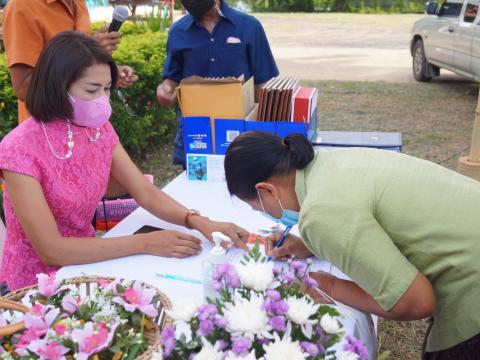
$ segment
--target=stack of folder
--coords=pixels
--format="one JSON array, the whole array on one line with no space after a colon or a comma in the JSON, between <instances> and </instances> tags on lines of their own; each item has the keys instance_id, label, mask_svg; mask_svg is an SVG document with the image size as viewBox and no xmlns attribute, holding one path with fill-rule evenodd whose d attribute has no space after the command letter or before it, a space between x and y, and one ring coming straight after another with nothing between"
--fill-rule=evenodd
<instances>
[{"instance_id":1,"label":"stack of folder","mask_svg":"<svg viewBox=\"0 0 480 360\"><path fill-rule=\"evenodd\" d=\"M260 89L258 113L258 121L264 121L268 122L277 121L291 121L292 117L293 100L296 92L298 91L299 85L299 81L295 79L287 77L286 78L278 77L270 80Z\"/></svg>"}]
</instances>

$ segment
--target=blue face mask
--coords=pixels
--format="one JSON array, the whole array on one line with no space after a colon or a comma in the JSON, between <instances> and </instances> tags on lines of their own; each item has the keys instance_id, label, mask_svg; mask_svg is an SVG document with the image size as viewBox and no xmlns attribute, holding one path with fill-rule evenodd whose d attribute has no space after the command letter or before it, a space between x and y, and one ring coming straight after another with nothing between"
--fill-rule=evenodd
<instances>
[{"instance_id":1,"label":"blue face mask","mask_svg":"<svg viewBox=\"0 0 480 360\"><path fill-rule=\"evenodd\" d=\"M284 209L279 199L278 201L280 208L281 206L282 211L282 215L280 218L276 218L266 212L259 192L257 191L259 198L263 211L261 211L261 214L268 219L277 223L280 223L288 227L291 226L298 224L299 220L299 212L296 212L288 209Z\"/></svg>"}]
</instances>

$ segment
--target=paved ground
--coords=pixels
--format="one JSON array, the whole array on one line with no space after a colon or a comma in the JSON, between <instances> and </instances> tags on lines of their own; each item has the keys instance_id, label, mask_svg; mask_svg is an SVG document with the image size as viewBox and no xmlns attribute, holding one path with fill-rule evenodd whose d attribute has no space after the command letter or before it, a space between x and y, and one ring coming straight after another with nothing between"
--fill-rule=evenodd
<instances>
[{"instance_id":1,"label":"paved ground","mask_svg":"<svg viewBox=\"0 0 480 360\"><path fill-rule=\"evenodd\" d=\"M409 33L414 22L424 16L411 14L401 15L374 15L318 13L316 14L254 14L263 24L279 67L282 74L305 80L373 81L402 82L414 82L411 70L411 58L409 50ZM97 21L111 19L112 7L94 9L91 14L92 20ZM445 71L440 81L455 82L462 81L459 77ZM137 13L142 14L151 11L151 7L138 7ZM182 16L178 12L175 18Z\"/></svg>"},{"instance_id":2,"label":"paved ground","mask_svg":"<svg viewBox=\"0 0 480 360\"><path fill-rule=\"evenodd\" d=\"M380 15L337 14L263 14L257 15L262 22L270 40L273 53L283 74L306 80L375 81L402 82L410 82L414 81L411 71L411 58L409 50L409 35L412 24L424 15ZM444 80L459 81L458 77L450 73Z\"/></svg>"}]
</instances>

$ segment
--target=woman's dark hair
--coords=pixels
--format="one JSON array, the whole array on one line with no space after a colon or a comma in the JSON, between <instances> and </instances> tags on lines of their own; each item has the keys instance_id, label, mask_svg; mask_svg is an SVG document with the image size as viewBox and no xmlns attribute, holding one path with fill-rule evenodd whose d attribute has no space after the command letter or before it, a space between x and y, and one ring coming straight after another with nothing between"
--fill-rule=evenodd
<instances>
[{"instance_id":1,"label":"woman's dark hair","mask_svg":"<svg viewBox=\"0 0 480 360\"><path fill-rule=\"evenodd\" d=\"M301 134L292 134L285 137L283 141L280 137L266 132L255 132L245 133L237 137L232 143L227 151L224 164L227 186L230 194L246 200L253 199L256 195L255 185L260 182L265 181L271 177L289 175L291 171L305 168L314 159L314 151L312 146L306 138Z\"/></svg>"},{"instance_id":2,"label":"woman's dark hair","mask_svg":"<svg viewBox=\"0 0 480 360\"><path fill-rule=\"evenodd\" d=\"M105 64L110 66L113 89L116 84L118 73L116 64L113 59L100 45L97 41L79 32L63 32L57 35L48 42L43 49L33 73L27 94L26 103L28 111L35 119L46 122L57 118L65 120L73 117L73 108L69 100L68 91L72 83L79 79L87 68L95 64Z\"/></svg>"}]
</instances>

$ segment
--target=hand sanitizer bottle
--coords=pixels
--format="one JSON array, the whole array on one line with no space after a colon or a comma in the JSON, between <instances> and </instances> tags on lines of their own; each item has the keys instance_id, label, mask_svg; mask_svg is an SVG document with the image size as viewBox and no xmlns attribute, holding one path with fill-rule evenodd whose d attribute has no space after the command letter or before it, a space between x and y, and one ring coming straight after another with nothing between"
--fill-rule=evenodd
<instances>
[{"instance_id":1,"label":"hand sanitizer bottle","mask_svg":"<svg viewBox=\"0 0 480 360\"><path fill-rule=\"evenodd\" d=\"M210 252L209 258L202 263L203 286L204 298L207 299L214 300L219 297L219 293L214 290L213 283L213 276L215 272L217 265L226 262L226 253L225 249L221 245L222 239L226 238L224 234L217 232L212 233L213 240L215 245Z\"/></svg>"}]
</instances>

